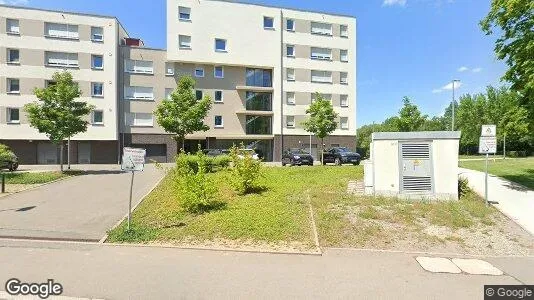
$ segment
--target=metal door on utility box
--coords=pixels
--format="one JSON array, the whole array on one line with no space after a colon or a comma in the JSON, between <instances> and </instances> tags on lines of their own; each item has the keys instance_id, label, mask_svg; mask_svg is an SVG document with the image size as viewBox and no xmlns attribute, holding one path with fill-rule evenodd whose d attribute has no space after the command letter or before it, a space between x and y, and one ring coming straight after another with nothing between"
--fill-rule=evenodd
<instances>
[{"instance_id":1,"label":"metal door on utility box","mask_svg":"<svg viewBox=\"0 0 534 300\"><path fill-rule=\"evenodd\" d=\"M432 142L399 142L400 164L400 181L401 192L433 192L432 160L431 158Z\"/></svg>"}]
</instances>

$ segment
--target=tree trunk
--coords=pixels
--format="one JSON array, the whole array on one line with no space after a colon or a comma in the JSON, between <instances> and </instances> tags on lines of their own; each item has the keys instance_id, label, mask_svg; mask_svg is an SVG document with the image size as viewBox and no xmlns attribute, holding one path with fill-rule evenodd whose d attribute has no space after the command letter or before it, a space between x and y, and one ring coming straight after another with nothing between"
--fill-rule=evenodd
<instances>
[{"instance_id":1,"label":"tree trunk","mask_svg":"<svg viewBox=\"0 0 534 300\"><path fill-rule=\"evenodd\" d=\"M67 169L69 170L71 169L70 154L71 143L70 142L70 137L68 138L67 151L68 151L67 154L67 162L68 166Z\"/></svg>"},{"instance_id":2,"label":"tree trunk","mask_svg":"<svg viewBox=\"0 0 534 300\"><path fill-rule=\"evenodd\" d=\"M60 170L61 172L65 171L63 169L63 154L64 150L63 147L63 141L61 141L60 148Z\"/></svg>"},{"instance_id":3,"label":"tree trunk","mask_svg":"<svg viewBox=\"0 0 534 300\"><path fill-rule=\"evenodd\" d=\"M324 153L325 149L324 144L324 138L321 138L321 164L324 165Z\"/></svg>"}]
</instances>

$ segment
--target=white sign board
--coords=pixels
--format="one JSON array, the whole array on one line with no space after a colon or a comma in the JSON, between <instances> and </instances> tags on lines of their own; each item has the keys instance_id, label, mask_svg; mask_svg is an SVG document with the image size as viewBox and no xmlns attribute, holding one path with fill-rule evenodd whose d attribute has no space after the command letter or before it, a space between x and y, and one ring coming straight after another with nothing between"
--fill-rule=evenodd
<instances>
[{"instance_id":1,"label":"white sign board","mask_svg":"<svg viewBox=\"0 0 534 300\"><path fill-rule=\"evenodd\" d=\"M145 149L133 148L125 147L123 151L122 166L122 170L129 171L143 171L145 162L146 151Z\"/></svg>"},{"instance_id":2,"label":"white sign board","mask_svg":"<svg viewBox=\"0 0 534 300\"><path fill-rule=\"evenodd\" d=\"M482 125L482 129L481 134L482 137L495 137L496 135L496 125Z\"/></svg>"},{"instance_id":3,"label":"white sign board","mask_svg":"<svg viewBox=\"0 0 534 300\"><path fill-rule=\"evenodd\" d=\"M482 154L495 154L497 151L497 141L496 137L480 137L479 144L479 153Z\"/></svg>"}]
</instances>

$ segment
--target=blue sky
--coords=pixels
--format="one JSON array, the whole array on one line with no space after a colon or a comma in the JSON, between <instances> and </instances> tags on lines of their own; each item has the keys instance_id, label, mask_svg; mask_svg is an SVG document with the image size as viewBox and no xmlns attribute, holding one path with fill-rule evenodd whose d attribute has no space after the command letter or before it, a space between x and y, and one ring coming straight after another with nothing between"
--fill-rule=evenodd
<instances>
[{"instance_id":1,"label":"blue sky","mask_svg":"<svg viewBox=\"0 0 534 300\"><path fill-rule=\"evenodd\" d=\"M490 1L472 0L277 0L253 0L247 2L354 15L357 19L358 26L357 39L357 106L358 126L381 121L397 113L401 106L403 96L408 96L428 115L441 114L452 98L452 90L443 88L455 77L463 82L457 93L474 93L483 91L488 84L498 85L505 68L503 63L496 60L493 50L495 38L484 36L477 24L489 10ZM166 48L166 37L165 0L114 0L98 1L76 0L0 0L0 2L43 8L102 14L116 16L132 36L142 38L149 47Z\"/></svg>"}]
</instances>

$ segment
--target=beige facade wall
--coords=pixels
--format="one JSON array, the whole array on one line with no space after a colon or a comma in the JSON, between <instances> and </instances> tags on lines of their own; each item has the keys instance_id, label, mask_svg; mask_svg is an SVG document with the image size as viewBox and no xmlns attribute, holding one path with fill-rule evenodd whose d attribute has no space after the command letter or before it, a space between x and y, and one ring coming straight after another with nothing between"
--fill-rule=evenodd
<instances>
[{"instance_id":1,"label":"beige facade wall","mask_svg":"<svg viewBox=\"0 0 534 300\"><path fill-rule=\"evenodd\" d=\"M63 12L58 12L28 8L17 8L0 5L0 72L0 107L16 107L21 109L21 125L6 124L0 121L0 136L4 139L19 140L34 140L47 139L45 135L40 133L23 122L24 115L21 108L26 104L37 100L32 92L35 87L44 87L46 80L50 80L55 72L64 70L61 68L45 66L45 52L51 52L78 53L78 67L67 69L79 84L83 93L80 99L96 106L96 110L101 110L104 114L104 125L89 125L87 132L75 136L73 140L114 140L118 139L117 118L118 114L117 101L117 67L119 36L119 29L125 33L116 18ZM45 36L45 26L46 22L54 23L78 25L79 39L54 38ZM20 95L14 95L6 94L6 86L7 78L19 79L21 91ZM98 82L104 83L104 97L100 98L91 97L91 83L97 78ZM6 34L6 22L7 18L19 20L20 35ZM103 55L104 65L103 70L96 70L91 68L91 54ZM7 49L19 49L20 64L7 64ZM99 27L103 28L104 42L91 42L91 27Z\"/></svg>"}]
</instances>

